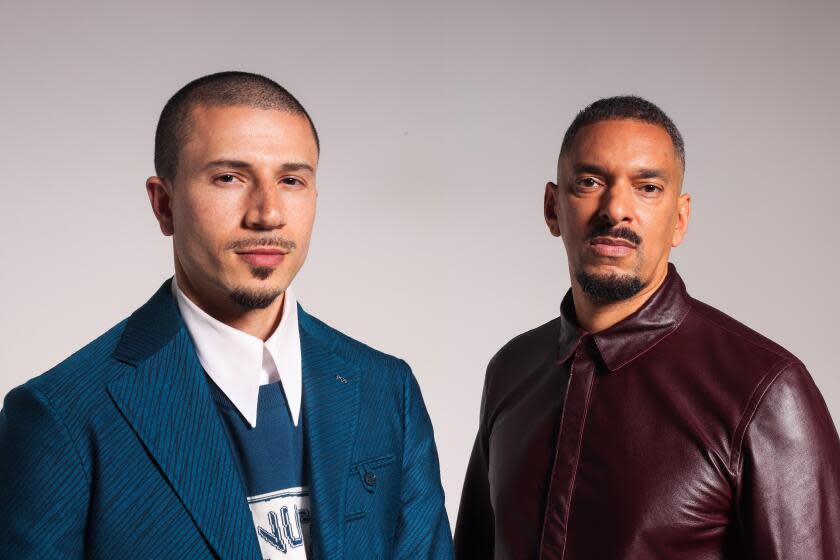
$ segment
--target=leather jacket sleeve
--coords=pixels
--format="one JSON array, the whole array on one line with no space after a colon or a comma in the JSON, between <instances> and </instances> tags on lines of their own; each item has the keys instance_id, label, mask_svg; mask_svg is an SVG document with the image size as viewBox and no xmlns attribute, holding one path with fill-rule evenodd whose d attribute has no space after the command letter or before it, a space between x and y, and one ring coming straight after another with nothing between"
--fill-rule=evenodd
<instances>
[{"instance_id":1,"label":"leather jacket sleeve","mask_svg":"<svg viewBox=\"0 0 840 560\"><path fill-rule=\"evenodd\" d=\"M481 401L479 426L469 462L463 488L454 537L455 557L459 560L494 558L494 518L490 498L490 490L488 470L488 442L485 435L485 411L487 392L486 384Z\"/></svg>"},{"instance_id":2,"label":"leather jacket sleeve","mask_svg":"<svg viewBox=\"0 0 840 560\"><path fill-rule=\"evenodd\" d=\"M745 557L768 560L826 560L840 558L840 441L827 407L807 370L801 363L795 362L782 368L759 387L743 421L741 455L733 464L738 470L737 513Z\"/></svg>"}]
</instances>

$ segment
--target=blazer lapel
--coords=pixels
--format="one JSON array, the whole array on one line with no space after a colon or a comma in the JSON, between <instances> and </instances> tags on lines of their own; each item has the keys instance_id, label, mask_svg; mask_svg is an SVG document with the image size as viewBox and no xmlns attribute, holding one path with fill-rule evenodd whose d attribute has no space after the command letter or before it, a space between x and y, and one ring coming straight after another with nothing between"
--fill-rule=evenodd
<instances>
[{"instance_id":1,"label":"blazer lapel","mask_svg":"<svg viewBox=\"0 0 840 560\"><path fill-rule=\"evenodd\" d=\"M299 317L303 370L303 425L306 449L308 481L312 498L313 530L313 550L315 558L343 559L346 488L359 411L359 370L336 355L330 343L319 335L317 326L312 318L299 309Z\"/></svg>"},{"instance_id":2,"label":"blazer lapel","mask_svg":"<svg viewBox=\"0 0 840 560\"><path fill-rule=\"evenodd\" d=\"M110 383L108 390L115 403L177 494L197 527L208 543L221 558L259 558L260 554L244 489L228 442L207 386L204 372L198 360L191 340L181 320L167 282L150 301L129 318L121 341L114 354L116 358L136 366L135 370Z\"/></svg>"}]
</instances>

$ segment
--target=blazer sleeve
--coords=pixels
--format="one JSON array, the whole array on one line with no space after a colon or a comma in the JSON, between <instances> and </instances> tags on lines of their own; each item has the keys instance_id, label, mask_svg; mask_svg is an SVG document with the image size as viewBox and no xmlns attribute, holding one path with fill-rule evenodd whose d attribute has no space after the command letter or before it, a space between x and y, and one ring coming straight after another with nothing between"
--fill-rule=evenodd
<instances>
[{"instance_id":1,"label":"blazer sleeve","mask_svg":"<svg viewBox=\"0 0 840 560\"><path fill-rule=\"evenodd\" d=\"M825 402L804 366L797 362L782 369L760 397L744 435L738 504L738 514L744 551L747 557L771 560L827 560L840 558L840 441Z\"/></svg>"},{"instance_id":2,"label":"blazer sleeve","mask_svg":"<svg viewBox=\"0 0 840 560\"><path fill-rule=\"evenodd\" d=\"M402 362L406 371L403 396L404 410L404 445L402 463L401 506L395 548L395 558L416 560L425 559L449 559L453 558L451 533L445 508L444 495L440 480L439 465L431 422L424 404L419 387L408 365Z\"/></svg>"},{"instance_id":3,"label":"blazer sleeve","mask_svg":"<svg viewBox=\"0 0 840 560\"><path fill-rule=\"evenodd\" d=\"M490 499L490 490L488 474L488 441L485 428L485 414L487 394L487 387L485 383L481 401L479 425L464 481L454 538L455 552L457 560L480 560L494 557L494 515Z\"/></svg>"},{"instance_id":4,"label":"blazer sleeve","mask_svg":"<svg viewBox=\"0 0 840 560\"><path fill-rule=\"evenodd\" d=\"M89 491L89 481L77 451L66 428L59 419L45 396L35 389L25 385L12 390L6 397L0 415L0 503L3 510L3 520L0 524L0 558L23 560L48 558L58 560L84 557L84 534Z\"/></svg>"}]
</instances>

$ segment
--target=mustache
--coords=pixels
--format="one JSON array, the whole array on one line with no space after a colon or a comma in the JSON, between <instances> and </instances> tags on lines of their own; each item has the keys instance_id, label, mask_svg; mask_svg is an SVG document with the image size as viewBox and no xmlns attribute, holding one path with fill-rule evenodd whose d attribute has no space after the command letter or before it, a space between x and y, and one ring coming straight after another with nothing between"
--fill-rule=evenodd
<instances>
[{"instance_id":1,"label":"mustache","mask_svg":"<svg viewBox=\"0 0 840 560\"><path fill-rule=\"evenodd\" d=\"M261 238L234 240L225 245L226 250L240 251L253 248L266 247L278 247L288 252L296 249L296 244L294 241L278 236Z\"/></svg>"},{"instance_id":2,"label":"mustache","mask_svg":"<svg viewBox=\"0 0 840 560\"><path fill-rule=\"evenodd\" d=\"M621 227L615 228L605 223L604 223L593 226L586 239L590 240L601 236L625 239L636 245L640 245L642 241L641 237L633 231L628 228Z\"/></svg>"}]
</instances>

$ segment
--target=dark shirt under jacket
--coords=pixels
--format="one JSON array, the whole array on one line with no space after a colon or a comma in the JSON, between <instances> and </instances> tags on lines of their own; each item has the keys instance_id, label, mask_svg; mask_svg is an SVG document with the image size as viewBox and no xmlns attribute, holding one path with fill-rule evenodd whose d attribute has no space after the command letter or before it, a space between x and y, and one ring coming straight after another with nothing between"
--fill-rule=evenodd
<instances>
[{"instance_id":1,"label":"dark shirt under jacket","mask_svg":"<svg viewBox=\"0 0 840 560\"><path fill-rule=\"evenodd\" d=\"M478 433L465 480L455 538L458 559L620 560L625 559L840 559L840 442L826 405L803 364L786 350L718 311L690 297L672 264L665 282L637 312L605 331L590 335L577 326L571 292L564 298L559 318L513 339L492 358L487 370Z\"/></svg>"}]
</instances>

